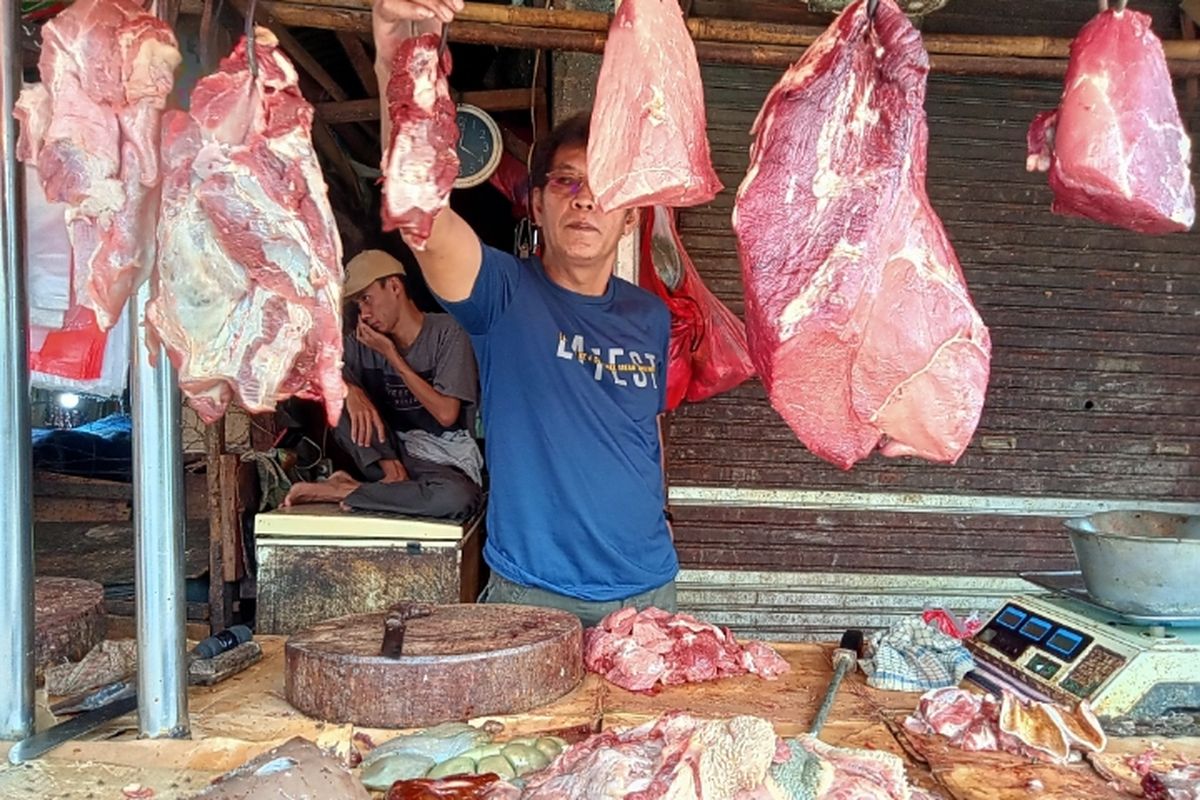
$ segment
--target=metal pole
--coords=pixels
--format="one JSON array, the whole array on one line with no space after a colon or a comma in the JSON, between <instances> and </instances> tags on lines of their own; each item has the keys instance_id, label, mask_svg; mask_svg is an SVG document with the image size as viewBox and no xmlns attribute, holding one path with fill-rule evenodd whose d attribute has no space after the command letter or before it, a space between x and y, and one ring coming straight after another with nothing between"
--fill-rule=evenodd
<instances>
[{"instance_id":1,"label":"metal pole","mask_svg":"<svg viewBox=\"0 0 1200 800\"><path fill-rule=\"evenodd\" d=\"M0 739L23 739L34 732L34 630L30 412L27 363L27 311L24 272L24 214L22 170L16 159L16 125L12 112L21 83L21 3L11 2L0 15L0 148L3 154L0 164L0 407L0 455L6 468L0 487L0 687Z\"/></svg>"},{"instance_id":2,"label":"metal pole","mask_svg":"<svg viewBox=\"0 0 1200 800\"><path fill-rule=\"evenodd\" d=\"M140 734L149 737L186 737L189 733L185 647L186 600L184 572L184 507L179 393L174 369L160 347L157 366L150 366L146 342L145 309L151 292L148 281L135 291L129 309L132 330L130 382L133 423L133 449L136 615L138 650L137 692Z\"/></svg>"}]
</instances>

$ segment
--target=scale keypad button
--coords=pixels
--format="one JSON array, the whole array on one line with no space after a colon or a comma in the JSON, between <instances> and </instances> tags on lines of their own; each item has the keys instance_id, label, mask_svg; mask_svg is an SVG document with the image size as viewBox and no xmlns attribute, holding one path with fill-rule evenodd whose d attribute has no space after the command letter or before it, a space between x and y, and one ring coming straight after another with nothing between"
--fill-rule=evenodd
<instances>
[{"instance_id":1,"label":"scale keypad button","mask_svg":"<svg viewBox=\"0 0 1200 800\"><path fill-rule=\"evenodd\" d=\"M1058 673L1062 665L1040 654L1035 654L1026 664L1027 668L1032 672L1045 680L1050 680Z\"/></svg>"},{"instance_id":2,"label":"scale keypad button","mask_svg":"<svg viewBox=\"0 0 1200 800\"><path fill-rule=\"evenodd\" d=\"M1124 665L1126 659L1120 655L1100 646L1092 648L1084 658L1059 684L1063 689L1081 698L1087 698L1113 674Z\"/></svg>"}]
</instances>

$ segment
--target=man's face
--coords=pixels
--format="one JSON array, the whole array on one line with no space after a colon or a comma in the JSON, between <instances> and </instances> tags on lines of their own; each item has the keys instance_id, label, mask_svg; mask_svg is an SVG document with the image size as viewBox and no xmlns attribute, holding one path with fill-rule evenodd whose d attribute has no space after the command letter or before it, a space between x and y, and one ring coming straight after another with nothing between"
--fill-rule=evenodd
<instances>
[{"instance_id":1,"label":"man's face","mask_svg":"<svg viewBox=\"0 0 1200 800\"><path fill-rule=\"evenodd\" d=\"M586 146L568 145L559 148L553 157L546 187L532 191L534 221L542 228L547 256L572 262L587 262L605 263L612 257L622 236L633 229L637 219L636 212L629 210L601 212L587 183L587 168Z\"/></svg>"},{"instance_id":2,"label":"man's face","mask_svg":"<svg viewBox=\"0 0 1200 800\"><path fill-rule=\"evenodd\" d=\"M360 320L379 332L387 332L394 327L399 317L404 290L400 281L392 276L373 283L366 289L353 298L358 307Z\"/></svg>"}]
</instances>

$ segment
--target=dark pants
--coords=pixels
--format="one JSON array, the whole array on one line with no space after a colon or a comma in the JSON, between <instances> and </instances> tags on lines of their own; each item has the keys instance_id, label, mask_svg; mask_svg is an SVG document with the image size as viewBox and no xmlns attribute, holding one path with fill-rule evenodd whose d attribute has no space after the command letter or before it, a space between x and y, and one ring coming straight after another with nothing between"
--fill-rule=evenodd
<instances>
[{"instance_id":1,"label":"dark pants","mask_svg":"<svg viewBox=\"0 0 1200 800\"><path fill-rule=\"evenodd\" d=\"M394 433L389 433L387 442L376 439L370 447L359 446L351 439L351 427L348 414L344 412L334 433L337 444L353 459L361 478L366 481L345 499L346 505L354 510L455 520L464 520L479 508L482 493L480 487L464 473L456 468L409 456ZM409 476L408 480L386 483L380 482L384 476L379 461L396 460L402 463Z\"/></svg>"},{"instance_id":2,"label":"dark pants","mask_svg":"<svg viewBox=\"0 0 1200 800\"><path fill-rule=\"evenodd\" d=\"M677 609L675 581L671 581L657 588L622 600L604 601L587 601L549 591L541 588L527 586L510 581L493 571L479 599L480 603L500 603L546 607L566 611L578 617L584 627L594 627L607 615L622 608L631 607L642 610L652 606L675 614Z\"/></svg>"}]
</instances>

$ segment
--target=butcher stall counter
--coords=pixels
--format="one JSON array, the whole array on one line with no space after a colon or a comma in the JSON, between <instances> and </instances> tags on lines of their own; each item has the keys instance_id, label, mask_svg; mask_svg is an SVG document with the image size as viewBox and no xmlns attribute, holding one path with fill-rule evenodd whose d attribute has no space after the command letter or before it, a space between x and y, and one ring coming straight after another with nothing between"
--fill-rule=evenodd
<instances>
[{"instance_id":1,"label":"butcher stall counter","mask_svg":"<svg viewBox=\"0 0 1200 800\"><path fill-rule=\"evenodd\" d=\"M303 716L284 700L284 637L258 637L264 651L261 662L215 686L189 688L192 740L138 740L135 715L120 718L84 740L70 742L37 760L13 767L4 758L0 773L0 799L35 798L118 800L132 796L169 800L190 797L217 776L298 735L349 759L356 740L385 741L393 732L326 723ZM955 749L942 740L917 736L903 730L902 720L915 706L918 695L873 690L859 672L845 679L819 738L832 745L889 751L904 758L911 782L955 800L1126 798L1140 794L1124 759L1152 748L1165 757L1194 762L1200 759L1200 739L1112 738L1097 766L1110 776L1105 780L1088 761L1065 767L1032 763L1004 753L970 753ZM700 716L756 715L771 721L781 737L806 732L831 677L831 644L777 644L793 669L774 682L747 675L712 683L668 688L651 695L629 693L590 673L573 692L551 704L517 716L494 717L506 726L499 738L545 733L575 734L641 723L675 708ZM52 721L44 692L38 692L39 728Z\"/></svg>"}]
</instances>

